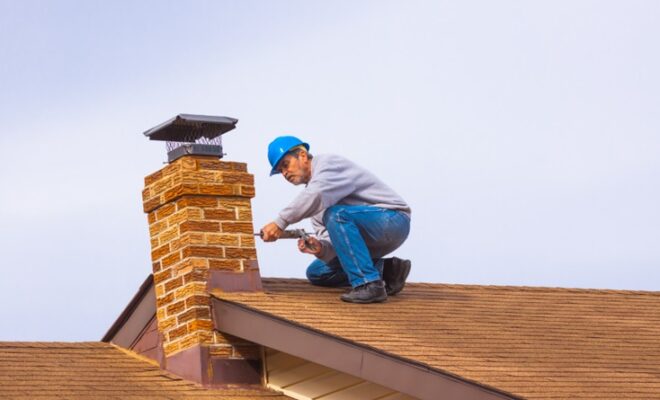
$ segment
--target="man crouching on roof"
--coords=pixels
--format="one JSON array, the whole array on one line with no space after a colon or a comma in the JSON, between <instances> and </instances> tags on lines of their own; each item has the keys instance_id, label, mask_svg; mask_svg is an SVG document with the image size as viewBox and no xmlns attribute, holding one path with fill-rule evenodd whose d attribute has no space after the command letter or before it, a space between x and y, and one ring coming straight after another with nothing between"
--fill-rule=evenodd
<instances>
[{"instance_id":1,"label":"man crouching on roof","mask_svg":"<svg viewBox=\"0 0 660 400\"><path fill-rule=\"evenodd\" d=\"M317 237L298 241L298 250L318 257L307 269L307 277L312 284L323 286L346 286L350 283L352 289L341 296L341 300L354 303L369 303L386 301L388 295L395 295L402 290L411 267L410 261L397 258L382 258L402 245L408 235L410 227L410 208L402 198L369 171L338 155L320 154L313 156L309 152L309 145L294 136L281 136L271 142L268 149L268 158L272 167L271 175L281 173L286 180L295 185L305 184L305 188L290 204L281 211L276 219L262 228L262 239L268 242L277 240L289 225L311 217Z\"/></svg>"}]
</instances>

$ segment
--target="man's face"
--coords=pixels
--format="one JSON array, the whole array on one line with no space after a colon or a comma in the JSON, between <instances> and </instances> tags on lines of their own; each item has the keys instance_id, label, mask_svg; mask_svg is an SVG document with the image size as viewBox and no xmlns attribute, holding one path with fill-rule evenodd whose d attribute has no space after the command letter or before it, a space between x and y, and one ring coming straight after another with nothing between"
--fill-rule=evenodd
<instances>
[{"instance_id":1,"label":"man's face","mask_svg":"<svg viewBox=\"0 0 660 400\"><path fill-rule=\"evenodd\" d=\"M311 177L311 163L307 156L307 152L300 152L297 157L291 154L286 155L279 164L278 169L286 180L295 185L305 184L308 183Z\"/></svg>"}]
</instances>

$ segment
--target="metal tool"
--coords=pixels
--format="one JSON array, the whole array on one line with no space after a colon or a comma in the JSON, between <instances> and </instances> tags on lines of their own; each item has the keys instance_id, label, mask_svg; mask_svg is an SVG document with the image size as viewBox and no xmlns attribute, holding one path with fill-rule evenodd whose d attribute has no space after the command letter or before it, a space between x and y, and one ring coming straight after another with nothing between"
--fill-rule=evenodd
<instances>
[{"instance_id":1,"label":"metal tool","mask_svg":"<svg viewBox=\"0 0 660 400\"><path fill-rule=\"evenodd\" d=\"M305 247L311 250L316 250L312 246L308 241L311 236L311 234L307 232L303 229L289 229L283 231L282 235L280 235L279 239L303 239L305 242ZM253 235L258 236L263 238L263 231L258 232Z\"/></svg>"}]
</instances>

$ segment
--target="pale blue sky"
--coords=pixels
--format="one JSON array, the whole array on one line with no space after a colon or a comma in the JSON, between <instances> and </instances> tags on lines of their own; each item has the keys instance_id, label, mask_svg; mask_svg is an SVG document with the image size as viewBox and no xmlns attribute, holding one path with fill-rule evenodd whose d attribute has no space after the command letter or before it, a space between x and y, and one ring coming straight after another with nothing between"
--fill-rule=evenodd
<instances>
[{"instance_id":1,"label":"pale blue sky","mask_svg":"<svg viewBox=\"0 0 660 400\"><path fill-rule=\"evenodd\" d=\"M257 196L253 201L256 228L270 221L298 190L277 177L269 178L265 147L273 137L285 133L301 136L316 153L341 153L372 170L402 195L414 208L411 238L396 254L414 260L411 281L660 290L660 48L660 3L653 1L188 1L0 1L0 146L3 166L0 170L0 267L0 340L99 340L150 272L148 231L140 195L144 176L160 168L166 158L163 144L146 141L141 132L181 112L238 117L238 128L224 137L227 159L247 162L256 179ZM257 245L262 276L303 277L308 256L297 254L293 241Z\"/></svg>"}]
</instances>

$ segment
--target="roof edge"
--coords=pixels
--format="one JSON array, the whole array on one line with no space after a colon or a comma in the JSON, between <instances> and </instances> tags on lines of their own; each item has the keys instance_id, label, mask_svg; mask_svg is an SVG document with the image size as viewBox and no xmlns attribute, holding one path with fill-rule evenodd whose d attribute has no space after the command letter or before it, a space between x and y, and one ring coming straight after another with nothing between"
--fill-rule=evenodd
<instances>
[{"instance_id":1,"label":"roof edge","mask_svg":"<svg viewBox=\"0 0 660 400\"><path fill-rule=\"evenodd\" d=\"M105 334L101 340L101 342L109 343L130 317L148 292L153 284L153 275L149 274L136 293L128 304L116 320Z\"/></svg>"},{"instance_id":2,"label":"roof edge","mask_svg":"<svg viewBox=\"0 0 660 400\"><path fill-rule=\"evenodd\" d=\"M448 398L486 400L518 399L518 397L494 388L400 357L336 336L251 308L243 304L213 297L213 320L215 329L328 367L390 388L421 399L436 399L439 392Z\"/></svg>"}]
</instances>

